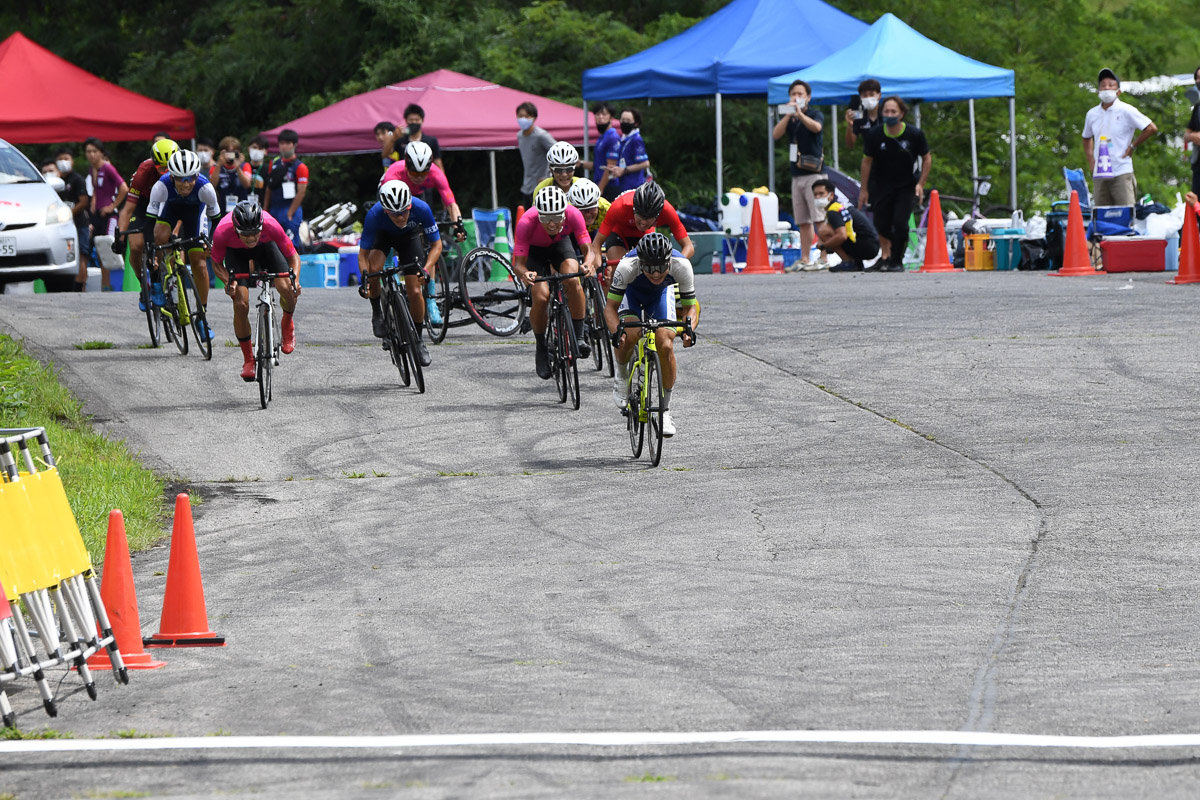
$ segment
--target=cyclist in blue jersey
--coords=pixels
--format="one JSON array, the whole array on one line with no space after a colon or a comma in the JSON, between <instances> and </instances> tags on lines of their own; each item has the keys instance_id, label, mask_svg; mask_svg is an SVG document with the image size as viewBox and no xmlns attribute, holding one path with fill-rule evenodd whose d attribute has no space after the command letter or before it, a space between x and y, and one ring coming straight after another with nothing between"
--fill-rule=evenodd
<instances>
[{"instance_id":1,"label":"cyclist in blue jersey","mask_svg":"<svg viewBox=\"0 0 1200 800\"><path fill-rule=\"evenodd\" d=\"M376 273L382 270L389 250L396 253L398 266L404 267L404 278L409 307L416 328L421 366L428 366L432 360L421 335L425 319L425 305L422 299L422 266L430 275L442 252L443 243L431 209L424 201L412 197L408 185L400 180L388 180L379 188L379 201L367 212L359 245L359 267L372 307L372 326L375 337L383 338L385 334L380 295L380 281ZM430 245L427 254L421 237Z\"/></svg>"},{"instance_id":2,"label":"cyclist in blue jersey","mask_svg":"<svg viewBox=\"0 0 1200 800\"><path fill-rule=\"evenodd\" d=\"M180 150L171 156L168 162L168 173L160 178L152 187L146 212L148 222L153 224L154 240L157 245L166 245L177 223L181 223L181 238L208 237L221 213L215 189L206 177L200 175L201 163L197 154L189 150ZM207 248L194 244L187 253L200 304L206 308L209 291L209 279L207 267ZM156 262L151 278L153 302L162 306L163 299L160 273ZM214 337L211 329L203 321L205 339L210 340Z\"/></svg>"},{"instance_id":3,"label":"cyclist in blue jersey","mask_svg":"<svg viewBox=\"0 0 1200 800\"><path fill-rule=\"evenodd\" d=\"M636 330L625 331L618 323L625 319L677 320L677 306L691 322L692 331L698 324L700 308L695 295L694 276L690 262L672 247L664 234L653 232L642 237L635 249L629 251L615 269L607 296L605 319L613 338L616 373L614 380L614 401L620 409L626 407L625 387L629 374L629 361L635 348L638 336ZM663 436L674 436L676 429L669 412L671 398L677 375L677 365L673 347L677 332L670 328L656 330L656 346L661 360L663 395L666 408L663 417ZM695 342L694 335L683 334L684 347L691 347Z\"/></svg>"}]
</instances>

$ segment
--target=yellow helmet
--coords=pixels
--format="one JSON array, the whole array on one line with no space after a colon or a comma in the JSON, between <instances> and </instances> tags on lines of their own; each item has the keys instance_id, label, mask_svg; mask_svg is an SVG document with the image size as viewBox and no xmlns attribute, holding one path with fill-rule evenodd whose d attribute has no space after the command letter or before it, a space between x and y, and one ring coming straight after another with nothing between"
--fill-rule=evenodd
<instances>
[{"instance_id":1,"label":"yellow helmet","mask_svg":"<svg viewBox=\"0 0 1200 800\"><path fill-rule=\"evenodd\" d=\"M179 151L179 146L175 141L168 139L161 139L153 145L152 149L153 159L157 165L164 168L167 167L170 157Z\"/></svg>"}]
</instances>

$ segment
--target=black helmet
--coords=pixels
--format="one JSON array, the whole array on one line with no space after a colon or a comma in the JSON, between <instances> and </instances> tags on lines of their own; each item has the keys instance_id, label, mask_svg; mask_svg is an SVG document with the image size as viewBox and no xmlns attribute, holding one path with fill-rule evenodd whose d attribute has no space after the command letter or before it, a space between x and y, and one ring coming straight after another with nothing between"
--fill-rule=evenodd
<instances>
[{"instance_id":1,"label":"black helmet","mask_svg":"<svg viewBox=\"0 0 1200 800\"><path fill-rule=\"evenodd\" d=\"M645 219L657 219L663 210L665 202L665 196L661 186L656 182L650 181L640 185L635 191L633 199L633 209L635 214Z\"/></svg>"},{"instance_id":2,"label":"black helmet","mask_svg":"<svg viewBox=\"0 0 1200 800\"><path fill-rule=\"evenodd\" d=\"M261 232L263 225L262 209L255 200L246 199L237 203L232 213L232 223L237 233L247 235Z\"/></svg>"},{"instance_id":3,"label":"black helmet","mask_svg":"<svg viewBox=\"0 0 1200 800\"><path fill-rule=\"evenodd\" d=\"M667 271L672 253L672 246L664 233L652 232L642 237L636 247L641 267L644 272L651 274L659 274Z\"/></svg>"}]
</instances>

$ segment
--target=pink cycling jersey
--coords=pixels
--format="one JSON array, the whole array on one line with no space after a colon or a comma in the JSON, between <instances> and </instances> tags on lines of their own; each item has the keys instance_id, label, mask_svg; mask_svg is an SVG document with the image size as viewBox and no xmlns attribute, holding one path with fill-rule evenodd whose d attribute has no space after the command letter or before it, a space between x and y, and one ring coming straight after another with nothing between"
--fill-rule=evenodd
<instances>
[{"instance_id":1,"label":"pink cycling jersey","mask_svg":"<svg viewBox=\"0 0 1200 800\"><path fill-rule=\"evenodd\" d=\"M224 217L217 226L213 235L213 242L211 256L214 263L224 263L227 248L248 249L239 237L232 223L232 213ZM294 255L296 251L292 242L278 222L270 214L262 213L263 228L259 243L274 242L286 259Z\"/></svg>"},{"instance_id":2,"label":"pink cycling jersey","mask_svg":"<svg viewBox=\"0 0 1200 800\"><path fill-rule=\"evenodd\" d=\"M406 161L401 159L389 167L380 181L380 185L391 180L400 180L407 184L414 196L419 195L427 189L432 188L436 190L441 198L444 205L448 207L455 203L455 197L449 186L448 181L443 171L435 164L430 164L430 169L424 180L418 183L409 176Z\"/></svg>"},{"instance_id":3,"label":"pink cycling jersey","mask_svg":"<svg viewBox=\"0 0 1200 800\"><path fill-rule=\"evenodd\" d=\"M548 247L570 235L574 235L576 244L583 249L592 242L581 212L573 206L566 207L566 219L560 232L551 238L540 222L537 210L531 207L518 221L515 230L515 243L513 256L527 257L531 247Z\"/></svg>"}]
</instances>

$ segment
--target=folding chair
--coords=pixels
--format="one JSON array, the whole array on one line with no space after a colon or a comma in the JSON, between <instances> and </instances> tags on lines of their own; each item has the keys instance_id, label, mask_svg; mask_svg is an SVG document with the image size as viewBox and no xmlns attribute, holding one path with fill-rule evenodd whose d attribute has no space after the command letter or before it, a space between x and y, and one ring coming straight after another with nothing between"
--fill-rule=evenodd
<instances>
[{"instance_id":1,"label":"folding chair","mask_svg":"<svg viewBox=\"0 0 1200 800\"><path fill-rule=\"evenodd\" d=\"M1066 183L1068 200L1052 201L1052 211L1061 208L1069 208L1069 198L1071 190L1077 192L1085 221L1089 220L1091 208L1090 201L1090 192L1086 175L1083 169L1070 169L1064 166L1063 173Z\"/></svg>"},{"instance_id":2,"label":"folding chair","mask_svg":"<svg viewBox=\"0 0 1200 800\"><path fill-rule=\"evenodd\" d=\"M476 247L492 247L496 236L497 223L499 219L504 218L507 234L506 238L511 252L513 243L513 217L507 208L492 209L472 208L472 218L475 224L477 242Z\"/></svg>"}]
</instances>

